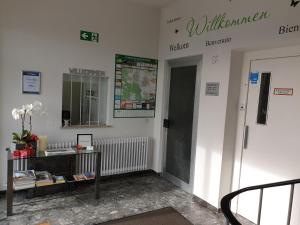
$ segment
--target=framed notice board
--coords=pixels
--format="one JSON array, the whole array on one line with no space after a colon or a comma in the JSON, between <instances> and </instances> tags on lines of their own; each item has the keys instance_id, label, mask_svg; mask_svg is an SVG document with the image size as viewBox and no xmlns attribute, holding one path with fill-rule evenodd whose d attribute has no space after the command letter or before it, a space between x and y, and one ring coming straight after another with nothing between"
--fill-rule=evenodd
<instances>
[{"instance_id":1,"label":"framed notice board","mask_svg":"<svg viewBox=\"0 0 300 225\"><path fill-rule=\"evenodd\" d=\"M27 94L40 94L41 84L41 72L31 71L22 71L22 93Z\"/></svg>"},{"instance_id":2,"label":"framed notice board","mask_svg":"<svg viewBox=\"0 0 300 225\"><path fill-rule=\"evenodd\" d=\"M117 54L115 57L115 68L114 103L114 118L148 118L155 117L156 91L157 84L157 80L158 60Z\"/></svg>"}]
</instances>

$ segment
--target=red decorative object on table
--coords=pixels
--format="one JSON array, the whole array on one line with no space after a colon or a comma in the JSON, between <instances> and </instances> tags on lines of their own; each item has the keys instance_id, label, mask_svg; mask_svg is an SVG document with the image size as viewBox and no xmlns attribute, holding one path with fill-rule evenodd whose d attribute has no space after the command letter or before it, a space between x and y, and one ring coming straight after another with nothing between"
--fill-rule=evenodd
<instances>
[{"instance_id":1,"label":"red decorative object on table","mask_svg":"<svg viewBox=\"0 0 300 225\"><path fill-rule=\"evenodd\" d=\"M32 135L32 137L30 143L23 145L23 149L17 149L12 152L13 159L14 158L24 158L31 157L36 155L36 150L37 142L38 138L37 135Z\"/></svg>"},{"instance_id":2,"label":"red decorative object on table","mask_svg":"<svg viewBox=\"0 0 300 225\"><path fill-rule=\"evenodd\" d=\"M25 158L29 156L29 152L31 152L27 149L22 149L24 150L19 150L20 152L20 158Z\"/></svg>"},{"instance_id":3,"label":"red decorative object on table","mask_svg":"<svg viewBox=\"0 0 300 225\"><path fill-rule=\"evenodd\" d=\"M35 156L36 151L32 148L26 148L28 149L18 150L14 150L12 153L13 158L26 158L30 157Z\"/></svg>"},{"instance_id":4,"label":"red decorative object on table","mask_svg":"<svg viewBox=\"0 0 300 225\"><path fill-rule=\"evenodd\" d=\"M19 158L20 156L20 150L14 150L12 153L12 157L15 158Z\"/></svg>"}]
</instances>

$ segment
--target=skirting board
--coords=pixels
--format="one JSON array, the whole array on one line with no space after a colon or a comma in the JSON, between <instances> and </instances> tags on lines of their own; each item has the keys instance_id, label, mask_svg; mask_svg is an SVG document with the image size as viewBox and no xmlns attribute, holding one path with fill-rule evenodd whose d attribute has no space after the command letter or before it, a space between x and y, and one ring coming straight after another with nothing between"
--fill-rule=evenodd
<instances>
[{"instance_id":1,"label":"skirting board","mask_svg":"<svg viewBox=\"0 0 300 225\"><path fill-rule=\"evenodd\" d=\"M204 200L194 195L193 197L194 201L200 205L201 206L207 208L215 213L220 213L221 211L220 207L219 209L214 206L210 204Z\"/></svg>"},{"instance_id":2,"label":"skirting board","mask_svg":"<svg viewBox=\"0 0 300 225\"><path fill-rule=\"evenodd\" d=\"M216 214L218 214L218 216L224 219L225 222L227 220L222 212L221 208L217 208L214 206L213 206L204 200L203 200L196 196L193 196L194 201L196 202L203 207L207 208L211 211ZM242 224L253 224L253 223L244 217L238 214L235 214L235 215Z\"/></svg>"}]
</instances>

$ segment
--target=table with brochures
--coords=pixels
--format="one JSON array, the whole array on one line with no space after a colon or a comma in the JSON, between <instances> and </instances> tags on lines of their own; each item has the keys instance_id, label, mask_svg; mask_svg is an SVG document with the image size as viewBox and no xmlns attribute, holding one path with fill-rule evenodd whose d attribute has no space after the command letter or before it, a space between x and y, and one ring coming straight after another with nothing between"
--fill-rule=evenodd
<instances>
[{"instance_id":1,"label":"table with brochures","mask_svg":"<svg viewBox=\"0 0 300 225\"><path fill-rule=\"evenodd\" d=\"M55 170L55 175L51 176L52 181L51 186L58 186L64 184L69 186L75 183L79 183L83 180L87 180L92 179L95 183L95 198L99 199L100 195L99 190L101 171L101 151L96 149L91 151L83 150L74 150L72 151L64 149L56 149L57 153L54 151L48 151L51 153L37 151L36 156L23 157L23 158L14 157L11 151L8 151L7 172L7 190L6 194L7 204L7 216L13 215L13 201L14 191L22 189L30 189L34 190L51 184L47 184L48 181L47 176L49 176L46 171L34 171L38 168L48 168L49 174L51 174ZM76 175L76 166L78 159L91 156L93 153L94 161L94 174L88 173ZM43 180L37 181L38 177L46 178ZM64 172L59 172L59 168L64 168ZM24 171L20 171L20 168L24 168ZM72 176L65 176L66 173ZM25 181L21 181L23 177Z\"/></svg>"}]
</instances>

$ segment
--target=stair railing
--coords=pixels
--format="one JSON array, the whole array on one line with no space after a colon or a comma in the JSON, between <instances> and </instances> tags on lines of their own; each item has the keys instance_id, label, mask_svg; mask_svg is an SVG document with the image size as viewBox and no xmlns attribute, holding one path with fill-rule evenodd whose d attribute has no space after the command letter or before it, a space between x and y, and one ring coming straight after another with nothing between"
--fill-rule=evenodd
<instances>
[{"instance_id":1,"label":"stair railing","mask_svg":"<svg viewBox=\"0 0 300 225\"><path fill-rule=\"evenodd\" d=\"M253 186L244 188L237 191L231 193L223 197L221 201L221 208L223 213L227 220L228 224L235 225L242 225L237 219L234 215L231 210L231 203L232 199L241 194L245 192L257 190L260 190L259 203L258 210L257 225L260 225L262 208L263 196L264 190L270 188L278 187L283 186L290 186L289 206L287 218L287 225L290 225L293 204L295 185L300 183L300 179L295 179L297 180L291 180L280 182L272 183L261 185Z\"/></svg>"}]
</instances>

